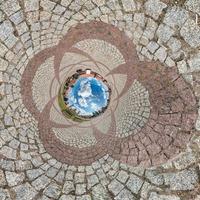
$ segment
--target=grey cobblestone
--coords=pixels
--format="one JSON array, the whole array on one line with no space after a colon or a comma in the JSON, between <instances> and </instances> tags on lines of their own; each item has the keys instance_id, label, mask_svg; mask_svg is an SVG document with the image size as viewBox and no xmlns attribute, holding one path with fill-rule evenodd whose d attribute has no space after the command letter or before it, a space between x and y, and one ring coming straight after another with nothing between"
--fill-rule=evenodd
<instances>
[{"instance_id":1,"label":"grey cobblestone","mask_svg":"<svg viewBox=\"0 0 200 200\"><path fill-rule=\"evenodd\" d=\"M194 20L190 19L188 19L184 25L182 27L180 33L181 35L190 46L196 48L194 47L199 47L200 45L200 40L198 36L200 33L200 29L199 27Z\"/></svg>"}]
</instances>

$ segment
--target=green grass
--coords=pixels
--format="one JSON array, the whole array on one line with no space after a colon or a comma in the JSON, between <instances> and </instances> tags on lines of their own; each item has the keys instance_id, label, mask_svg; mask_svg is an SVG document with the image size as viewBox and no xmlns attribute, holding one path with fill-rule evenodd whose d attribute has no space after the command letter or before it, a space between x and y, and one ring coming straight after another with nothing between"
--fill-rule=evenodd
<instances>
[{"instance_id":1,"label":"green grass","mask_svg":"<svg viewBox=\"0 0 200 200\"><path fill-rule=\"evenodd\" d=\"M68 118L73 120L74 121L79 122L88 121L88 120L78 116L75 111L74 111L67 107L64 101L62 93L63 93L64 87L65 86L61 86L60 91L59 89L58 99L58 103L64 116Z\"/></svg>"}]
</instances>

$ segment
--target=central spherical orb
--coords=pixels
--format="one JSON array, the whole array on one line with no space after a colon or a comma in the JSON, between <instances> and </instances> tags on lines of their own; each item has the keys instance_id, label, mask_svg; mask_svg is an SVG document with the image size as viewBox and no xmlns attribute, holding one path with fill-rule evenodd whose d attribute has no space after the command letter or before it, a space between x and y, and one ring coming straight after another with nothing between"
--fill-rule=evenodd
<instances>
[{"instance_id":1,"label":"central spherical orb","mask_svg":"<svg viewBox=\"0 0 200 200\"><path fill-rule=\"evenodd\" d=\"M75 121L83 121L88 120L93 117L95 117L104 112L108 106L110 99L110 94L111 90L106 80L102 76L97 73L90 70L89 68L85 70L77 70L77 72L67 79L61 87L59 98L59 104L61 108L62 112L66 117L70 118Z\"/></svg>"}]
</instances>

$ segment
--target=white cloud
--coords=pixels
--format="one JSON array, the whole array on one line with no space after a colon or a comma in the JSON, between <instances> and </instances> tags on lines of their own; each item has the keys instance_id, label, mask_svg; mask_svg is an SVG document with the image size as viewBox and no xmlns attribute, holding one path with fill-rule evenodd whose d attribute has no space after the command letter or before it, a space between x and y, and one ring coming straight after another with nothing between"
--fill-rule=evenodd
<instances>
[{"instance_id":1,"label":"white cloud","mask_svg":"<svg viewBox=\"0 0 200 200\"><path fill-rule=\"evenodd\" d=\"M88 106L87 101L85 98L79 98L78 101L81 107L87 107Z\"/></svg>"},{"instance_id":2,"label":"white cloud","mask_svg":"<svg viewBox=\"0 0 200 200\"><path fill-rule=\"evenodd\" d=\"M93 103L91 103L91 108L96 111L100 110L100 108L97 104Z\"/></svg>"},{"instance_id":3,"label":"white cloud","mask_svg":"<svg viewBox=\"0 0 200 200\"><path fill-rule=\"evenodd\" d=\"M73 96L69 96L69 101L73 104L77 103L77 102L76 98L72 95Z\"/></svg>"}]
</instances>

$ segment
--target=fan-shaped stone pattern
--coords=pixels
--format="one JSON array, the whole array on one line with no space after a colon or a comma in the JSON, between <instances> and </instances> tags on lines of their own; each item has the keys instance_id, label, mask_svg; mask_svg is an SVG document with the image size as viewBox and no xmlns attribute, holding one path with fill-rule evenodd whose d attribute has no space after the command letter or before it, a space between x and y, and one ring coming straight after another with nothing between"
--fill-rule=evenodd
<instances>
[{"instance_id":1,"label":"fan-shaped stone pattern","mask_svg":"<svg viewBox=\"0 0 200 200\"><path fill-rule=\"evenodd\" d=\"M67 121L70 121L66 119L62 113L59 107L57 99L54 101L54 105L51 107L50 114L50 120L53 122L60 124L67 124L68 126L69 122Z\"/></svg>"},{"instance_id":2,"label":"fan-shaped stone pattern","mask_svg":"<svg viewBox=\"0 0 200 200\"><path fill-rule=\"evenodd\" d=\"M57 79L54 77L54 78L51 82L50 95L52 99L54 97L57 96L58 92L60 88L60 85Z\"/></svg>"},{"instance_id":3,"label":"fan-shaped stone pattern","mask_svg":"<svg viewBox=\"0 0 200 200\"><path fill-rule=\"evenodd\" d=\"M54 76L54 57L52 57L48 59L40 66L39 66L33 80L32 93L34 101L38 110L41 111L42 111L50 99L50 91L52 80Z\"/></svg>"},{"instance_id":4,"label":"fan-shaped stone pattern","mask_svg":"<svg viewBox=\"0 0 200 200\"><path fill-rule=\"evenodd\" d=\"M113 75L115 82L114 81L116 88L116 89L119 95L121 93L126 83L127 79L127 75L120 74L116 74L114 75ZM113 98L115 98L118 96L116 95L117 96ZM108 78L109 80L109 75Z\"/></svg>"},{"instance_id":5,"label":"fan-shaped stone pattern","mask_svg":"<svg viewBox=\"0 0 200 200\"><path fill-rule=\"evenodd\" d=\"M135 80L133 84L124 96L119 100L119 104L115 112L116 128L116 135L119 137L126 137L132 134L136 134L144 126L148 119L150 114L150 107L149 96L148 92L139 82Z\"/></svg>"},{"instance_id":6,"label":"fan-shaped stone pattern","mask_svg":"<svg viewBox=\"0 0 200 200\"><path fill-rule=\"evenodd\" d=\"M118 96L121 94L124 89L125 85L127 81L127 75L125 74L108 74L110 75L106 76L106 78L109 82L112 89L112 95L113 103L117 98L118 100ZM114 102L111 106L111 107L115 107L114 104Z\"/></svg>"},{"instance_id":7,"label":"fan-shaped stone pattern","mask_svg":"<svg viewBox=\"0 0 200 200\"><path fill-rule=\"evenodd\" d=\"M168 69L157 64L149 64L148 67L142 69L141 74L138 78L148 91L149 93L149 99L151 106L151 110L149 118L144 127L135 135L129 137L121 144L119 152L121 152L121 160L136 166L140 164L143 166L158 165L174 157L184 150L192 137L192 130L194 130L197 116L197 103L194 94L189 86L182 77L177 72L175 69Z\"/></svg>"},{"instance_id":8,"label":"fan-shaped stone pattern","mask_svg":"<svg viewBox=\"0 0 200 200\"><path fill-rule=\"evenodd\" d=\"M53 130L55 133L56 137L57 137L67 145L80 148L88 147L96 144L97 141L93 135L93 130L90 128L77 128L73 127L75 128L53 128Z\"/></svg>"},{"instance_id":9,"label":"fan-shaped stone pattern","mask_svg":"<svg viewBox=\"0 0 200 200\"><path fill-rule=\"evenodd\" d=\"M83 55L76 53L68 52L66 53L65 53L61 61L59 69L62 70L62 69L67 67L77 65L75 64L81 63L85 61L88 61L88 58Z\"/></svg>"},{"instance_id":10,"label":"fan-shaped stone pattern","mask_svg":"<svg viewBox=\"0 0 200 200\"><path fill-rule=\"evenodd\" d=\"M105 117L107 118L103 118L97 122L99 123L96 124L96 128L100 130L102 132L100 133L107 134L111 125L112 121L110 116Z\"/></svg>"},{"instance_id":11,"label":"fan-shaped stone pattern","mask_svg":"<svg viewBox=\"0 0 200 200\"><path fill-rule=\"evenodd\" d=\"M78 199L111 199L122 200L126 199L165 200L199 200L199 153L200 141L199 132L193 129L197 107L195 103L194 92L197 103L200 97L199 86L199 48L194 48L200 44L198 19L200 11L200 0L148 0L144 1L128 0L28 0L1 0L0 9L0 150L3 154L0 158L0 199L12 199L21 200L36 199L40 200L55 199ZM182 75L192 85L181 88L186 83L177 76L171 77L171 87L168 86L169 81L163 82L169 72L160 73L157 77L150 73L144 73L145 62L131 64L131 71L128 63L116 73L133 72L132 77L128 76L128 81L137 75L137 79L148 91L152 109L149 119L145 127L139 132L126 138L120 138L114 143L105 143L114 139L114 133L111 138L106 138L107 132L112 133L111 129L104 134L105 138L95 145L85 154L85 148L81 148L81 153L77 152L78 147L68 148L56 138L51 137L51 127L42 126L38 131L38 125L46 119L35 115L38 111L30 99L31 93L24 94L23 84L31 92L31 87L28 83L32 84L31 74L35 73L35 68L39 67L41 63L29 67L28 62L42 50L52 46L58 61L63 54L64 46L57 48L53 47L65 34L70 32L77 23L80 34L71 34L71 38L66 36L62 43L72 44L74 39L78 42L90 37L107 41L111 38L123 44L119 49L123 56L125 51L131 56L130 63L137 59L137 54L125 47L135 42L138 56L143 60L147 58L151 60L158 59L165 65L172 67L169 71L177 67ZM127 41L120 37L115 37L113 27L105 28L96 23L84 24L86 32L80 29L80 24L94 19L113 24L132 39ZM36 60L53 56L51 48L48 48L46 55L43 51ZM23 71L30 70L27 81L19 85ZM52 85L52 97L56 94L58 82ZM52 152L45 144L57 139L57 143L51 146ZM165 165L143 170L144 166L154 166L160 163ZM146 78L138 77L140 73L134 71L137 66L141 69L141 73ZM186 151L179 154L176 159L170 160L187 146L189 147ZM100 142L102 149L112 149L106 153L97 148ZM47 133L45 142L41 133L45 129ZM119 105L118 99L110 104L115 111L113 104ZM108 73L105 69L98 73L104 76ZM142 166L134 168L123 163L128 163L134 166ZM62 120L58 116L54 116L58 122ZM115 150L117 160L112 158ZM128 90L129 85L125 82L125 86ZM168 41L162 44L163 38ZM148 63L151 69L155 66ZM114 84L118 84L119 77ZM196 124L200 124L200 117ZM30 105L25 104L26 99ZM114 119L111 112L112 123ZM51 124L47 120L47 125ZM103 69L103 65L99 68Z\"/></svg>"},{"instance_id":12,"label":"fan-shaped stone pattern","mask_svg":"<svg viewBox=\"0 0 200 200\"><path fill-rule=\"evenodd\" d=\"M118 49L114 46L105 41L101 40L93 39L86 39L74 45L74 47L75 47L90 55L95 61L98 61L104 64L111 70L115 68L120 65L125 63L124 59L122 55Z\"/></svg>"},{"instance_id":13,"label":"fan-shaped stone pattern","mask_svg":"<svg viewBox=\"0 0 200 200\"><path fill-rule=\"evenodd\" d=\"M41 59L43 63L50 57L54 56L55 52L62 51L55 58L55 68L56 74L52 81L59 77L61 80L65 78L65 73L73 73L73 67L75 71L85 62L89 64L94 63L94 68L91 64L92 71L98 69L109 73L105 78L111 83L112 89L110 108L101 116L87 124L71 123L63 118L59 117L59 112L53 116L51 108L54 104L55 97L51 97L47 105L41 113L36 115L36 117L39 122L40 135L46 150L55 158L64 163L76 165L89 164L108 153L121 162L135 166L139 165L147 167L161 164L177 155L185 148L191 137L190 131L193 130L197 108L196 105L196 100L191 89L181 76L172 68L167 68L157 63L149 62L139 62L130 41L117 29L100 22L81 24L76 27L71 29L67 35L58 45L51 49L45 50L35 56ZM94 40L101 41L93 43L97 50L101 48L102 41L103 41L101 33L96 30L100 29L104 30L103 36L113 34L113 37L109 36L106 40L105 45L109 50L110 46L117 48L123 57L125 63L121 62L117 62L119 65L114 68L105 65L102 60L98 62L91 56L92 52L86 52L74 46L85 40L80 32L85 33L89 28L92 35L87 35L87 38L102 38ZM79 142L73 133L74 128L81 130L87 130L95 139L95 143L90 142L84 139ZM71 51L80 58L79 63L71 63L65 66L63 61L63 69L59 69L62 58L67 52L69 58ZM184 106L184 111L175 110L176 106L172 106L179 97ZM34 58L27 67L26 73L36 68L42 65L34 66ZM31 101L30 96L27 89L26 97ZM57 82L50 85L54 87L61 83ZM99 69L97 63L101 63L101 69ZM188 93L190 100L186 97L186 93ZM27 100L23 101L29 107ZM118 60L114 58L106 61ZM31 77L31 74L26 75L25 77ZM82 56L88 58L83 60ZM146 118L140 116L144 114ZM132 125L134 120L136 125ZM82 133L78 131L78 136ZM72 139L72 134L76 139ZM97 28L94 29L91 24ZM24 85L29 84L26 81ZM31 109L34 115L35 111ZM54 130L63 130L57 132ZM106 123L102 122L106 119ZM65 131L69 131L67 135ZM119 38L119 40L112 39Z\"/></svg>"}]
</instances>

